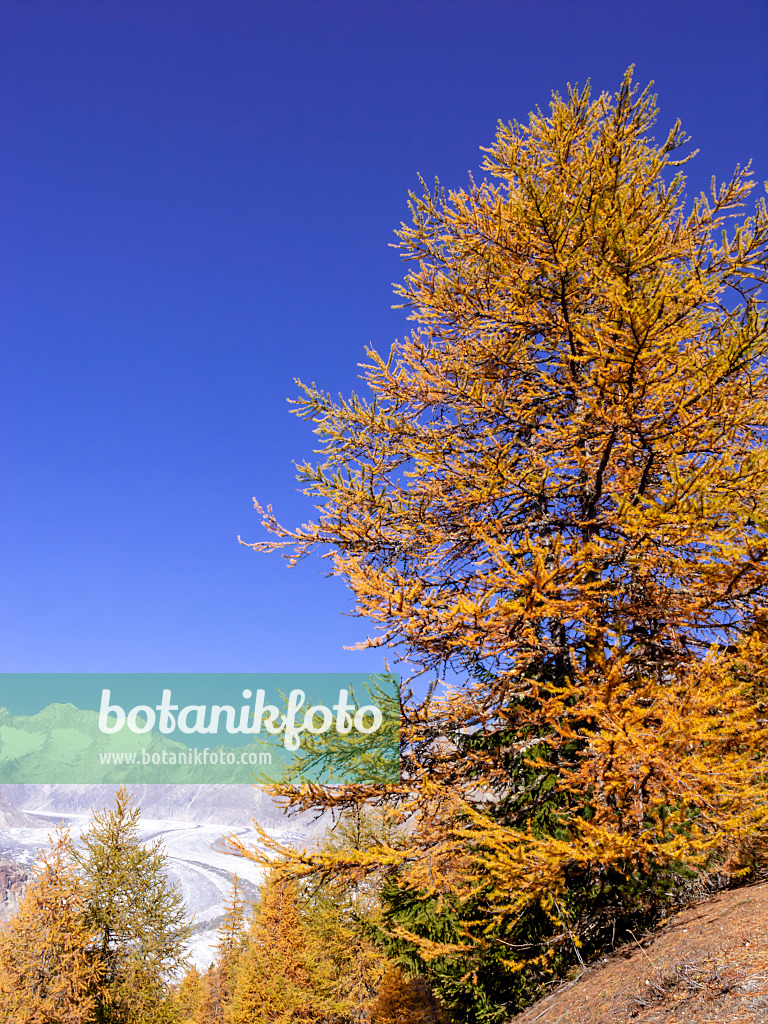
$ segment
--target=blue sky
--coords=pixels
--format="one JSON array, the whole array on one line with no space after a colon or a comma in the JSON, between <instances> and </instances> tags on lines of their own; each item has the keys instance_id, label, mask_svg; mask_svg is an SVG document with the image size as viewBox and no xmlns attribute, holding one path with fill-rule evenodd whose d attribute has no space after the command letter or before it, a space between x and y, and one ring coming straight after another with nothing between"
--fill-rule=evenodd
<instances>
[{"instance_id":1,"label":"blue sky","mask_svg":"<svg viewBox=\"0 0 768 1024\"><path fill-rule=\"evenodd\" d=\"M259 556L236 542L263 538L250 496L271 503L288 526L311 518L311 502L296 491L293 463L312 453L311 427L287 412L294 376L344 395L353 390L366 343L384 351L406 331L405 313L390 308L402 268L391 243L419 174L459 188L478 167L498 120L521 119L571 81L613 91L631 62L641 85L653 78L661 109L658 136L679 116L701 153L687 168L691 194L753 157L758 182L768 178L768 6L761 0L626 3L570 0L439 2L162 0L5 0L0 15L0 328L2 332L2 590L1 672L123 672L379 671L382 653L344 651L367 633L365 621L345 616L352 602L343 581L326 579L318 559L289 571L279 556Z\"/></svg>"}]
</instances>

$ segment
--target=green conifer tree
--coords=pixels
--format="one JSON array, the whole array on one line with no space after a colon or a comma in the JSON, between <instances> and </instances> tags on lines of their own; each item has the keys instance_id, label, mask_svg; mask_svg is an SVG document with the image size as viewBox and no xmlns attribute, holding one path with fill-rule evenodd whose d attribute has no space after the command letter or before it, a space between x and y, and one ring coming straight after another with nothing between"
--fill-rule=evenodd
<instances>
[{"instance_id":1,"label":"green conifer tree","mask_svg":"<svg viewBox=\"0 0 768 1024\"><path fill-rule=\"evenodd\" d=\"M146 1024L171 1018L174 1012L170 998L170 981L187 962L185 943L192 930L178 882L173 884L167 876L168 860L160 840L144 845L139 834L140 808L134 806L125 788L116 791L114 809L94 812L90 826L83 835L75 857L87 900L86 921L95 937L91 946L101 968L103 989L96 1007L96 1024Z\"/></svg>"}]
</instances>

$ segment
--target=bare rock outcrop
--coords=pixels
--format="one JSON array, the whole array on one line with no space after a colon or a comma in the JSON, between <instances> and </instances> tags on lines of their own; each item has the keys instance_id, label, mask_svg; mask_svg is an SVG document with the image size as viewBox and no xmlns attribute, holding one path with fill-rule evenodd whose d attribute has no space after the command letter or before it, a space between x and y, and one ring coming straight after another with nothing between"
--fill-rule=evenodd
<instances>
[{"instance_id":1,"label":"bare rock outcrop","mask_svg":"<svg viewBox=\"0 0 768 1024\"><path fill-rule=\"evenodd\" d=\"M29 881L29 872L25 866L10 860L0 859L0 921L8 921L15 913Z\"/></svg>"}]
</instances>

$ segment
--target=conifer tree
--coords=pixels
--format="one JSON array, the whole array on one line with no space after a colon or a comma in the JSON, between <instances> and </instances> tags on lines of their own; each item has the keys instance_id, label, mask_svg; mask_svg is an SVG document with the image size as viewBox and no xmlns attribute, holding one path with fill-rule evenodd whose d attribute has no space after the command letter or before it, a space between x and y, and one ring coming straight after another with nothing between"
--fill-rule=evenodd
<instances>
[{"instance_id":1,"label":"conifer tree","mask_svg":"<svg viewBox=\"0 0 768 1024\"><path fill-rule=\"evenodd\" d=\"M201 1002L202 992L202 978L196 966L192 965L179 984L174 993L173 1000L179 1016L180 1024L198 1024L197 1010Z\"/></svg>"},{"instance_id":2,"label":"conifer tree","mask_svg":"<svg viewBox=\"0 0 768 1024\"><path fill-rule=\"evenodd\" d=\"M248 932L247 942L238 959L230 1013L232 1024L281 1024L305 1022L309 1024L326 1020L333 1007L328 995L332 982L328 962L322 957L319 944L302 920L297 906L296 883L280 877L279 872L272 871L261 889L261 900Z\"/></svg>"},{"instance_id":3,"label":"conifer tree","mask_svg":"<svg viewBox=\"0 0 768 1024\"><path fill-rule=\"evenodd\" d=\"M125 787L117 789L114 809L93 812L91 823L82 836L74 858L84 889L87 905L85 921L94 934L91 947L102 972L102 995L96 1003L96 1024L136 1024L163 1020L171 1011L170 984L175 974L187 963L185 944L192 930L178 883L172 883L167 876L168 860L160 839L145 845L141 840L138 827L141 809L134 805Z\"/></svg>"},{"instance_id":4,"label":"conifer tree","mask_svg":"<svg viewBox=\"0 0 768 1024\"><path fill-rule=\"evenodd\" d=\"M200 980L199 990L192 1018L194 1024L215 1024L216 1020L221 1018L221 1012L228 1009L226 1004L223 1008L219 996L219 990L216 964L212 963Z\"/></svg>"},{"instance_id":5,"label":"conifer tree","mask_svg":"<svg viewBox=\"0 0 768 1024\"><path fill-rule=\"evenodd\" d=\"M400 864L403 890L452 914L457 929L450 941L398 927L430 963L466 957L464 975L489 948L504 949L507 970L547 971L585 942L597 949L618 914L647 910L681 867L708 869L748 846L753 863L768 852L767 732L756 681L768 659L764 623L768 605L768 322L761 286L767 281L768 215L764 198L747 217L742 212L753 186L748 165L686 207L679 151L688 141L677 122L660 144L650 134L657 115L654 96L633 86L630 69L615 97L573 87L523 124L501 124L483 167L493 178L447 194L438 187L412 199L413 222L398 232L402 257L414 265L398 292L417 326L386 358L370 350L364 378L371 395L338 402L314 386L304 388L296 410L313 420L322 445L319 462L300 466L300 479L320 513L316 522L292 531L255 503L274 539L250 545L259 552L284 547L292 563L312 549L327 554L377 631L362 646L394 645L413 665L438 675L450 669L460 682L422 707L405 706L402 812L418 814L412 847L360 853L359 865ZM327 791L283 788L296 808L376 798L382 789ZM330 869L333 859L317 856L314 867Z\"/></svg>"},{"instance_id":6,"label":"conifer tree","mask_svg":"<svg viewBox=\"0 0 768 1024\"><path fill-rule=\"evenodd\" d=\"M59 829L49 851L41 851L34 875L15 916L5 925L0 927L0 1019L15 1024L89 1024L93 1021L100 984L100 965L92 951L93 930L85 923L86 897L83 885L73 870L72 845L68 831Z\"/></svg>"},{"instance_id":7,"label":"conifer tree","mask_svg":"<svg viewBox=\"0 0 768 1024\"><path fill-rule=\"evenodd\" d=\"M228 963L233 959L242 944L245 921L245 915L246 901L237 874L233 874L231 888L224 905L224 913L222 922L217 931L216 955L218 960L223 963Z\"/></svg>"},{"instance_id":8,"label":"conifer tree","mask_svg":"<svg viewBox=\"0 0 768 1024\"><path fill-rule=\"evenodd\" d=\"M406 979L400 970L396 968L389 970L384 976L375 1001L370 1018L371 1024L441 1024L445 1019L438 1002L425 982L420 978Z\"/></svg>"},{"instance_id":9,"label":"conifer tree","mask_svg":"<svg viewBox=\"0 0 768 1024\"><path fill-rule=\"evenodd\" d=\"M235 969L238 957L245 944L245 909L246 903L236 873L232 880L232 887L224 906L224 915L222 923L217 931L216 956L209 975L206 1003L206 1022L213 1024L227 1020L234 987Z\"/></svg>"},{"instance_id":10,"label":"conifer tree","mask_svg":"<svg viewBox=\"0 0 768 1024\"><path fill-rule=\"evenodd\" d=\"M319 942L320 954L332 968L333 983L331 991L346 1021L367 1021L386 966L386 958L382 948L373 938L381 919L380 892L383 872L371 872L356 878L333 874L321 879L308 879L300 889L306 923ZM391 817L376 810L357 806L344 813L319 842L318 849L324 856L338 858L387 843L401 846L406 842Z\"/></svg>"}]
</instances>

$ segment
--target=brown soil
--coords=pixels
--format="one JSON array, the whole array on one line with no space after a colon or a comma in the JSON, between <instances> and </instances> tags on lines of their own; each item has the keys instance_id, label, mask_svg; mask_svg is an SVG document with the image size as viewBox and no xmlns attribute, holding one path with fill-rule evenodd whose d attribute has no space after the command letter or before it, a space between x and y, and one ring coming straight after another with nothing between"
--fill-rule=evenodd
<instances>
[{"instance_id":1,"label":"brown soil","mask_svg":"<svg viewBox=\"0 0 768 1024\"><path fill-rule=\"evenodd\" d=\"M514 1024L669 1024L755 1024L768 1021L768 881L722 893L676 914L655 933L588 967L577 979L561 986L514 1018Z\"/></svg>"}]
</instances>

